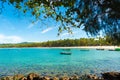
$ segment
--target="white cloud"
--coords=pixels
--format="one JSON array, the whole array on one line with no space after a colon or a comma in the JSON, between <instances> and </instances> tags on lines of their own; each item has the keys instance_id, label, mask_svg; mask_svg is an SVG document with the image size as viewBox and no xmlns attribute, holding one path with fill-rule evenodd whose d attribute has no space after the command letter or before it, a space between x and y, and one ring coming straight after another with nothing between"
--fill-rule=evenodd
<instances>
[{"instance_id":1,"label":"white cloud","mask_svg":"<svg viewBox=\"0 0 120 80\"><path fill-rule=\"evenodd\" d=\"M21 37L17 36L8 36L1 34L0 35L0 43L19 43L23 41L23 39Z\"/></svg>"},{"instance_id":2,"label":"white cloud","mask_svg":"<svg viewBox=\"0 0 120 80\"><path fill-rule=\"evenodd\" d=\"M53 27L50 27L46 29L41 32L43 34L53 29Z\"/></svg>"},{"instance_id":3,"label":"white cloud","mask_svg":"<svg viewBox=\"0 0 120 80\"><path fill-rule=\"evenodd\" d=\"M30 23L28 27L28 29L29 29L35 26L39 21L34 22L36 23Z\"/></svg>"}]
</instances>

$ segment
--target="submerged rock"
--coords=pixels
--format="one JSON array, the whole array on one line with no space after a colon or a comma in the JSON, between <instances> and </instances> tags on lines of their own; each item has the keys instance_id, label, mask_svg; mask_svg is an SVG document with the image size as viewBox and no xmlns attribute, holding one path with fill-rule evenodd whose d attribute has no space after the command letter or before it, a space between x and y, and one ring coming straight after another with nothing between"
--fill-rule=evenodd
<instances>
[{"instance_id":1,"label":"submerged rock","mask_svg":"<svg viewBox=\"0 0 120 80\"><path fill-rule=\"evenodd\" d=\"M16 74L18 75L13 76L13 80L20 80L25 76L21 74Z\"/></svg>"},{"instance_id":2,"label":"submerged rock","mask_svg":"<svg viewBox=\"0 0 120 80\"><path fill-rule=\"evenodd\" d=\"M27 78L25 77L23 77L19 80L27 80Z\"/></svg>"},{"instance_id":3,"label":"submerged rock","mask_svg":"<svg viewBox=\"0 0 120 80\"><path fill-rule=\"evenodd\" d=\"M40 79L42 80L50 80L50 77L44 76L44 77Z\"/></svg>"},{"instance_id":4,"label":"submerged rock","mask_svg":"<svg viewBox=\"0 0 120 80\"><path fill-rule=\"evenodd\" d=\"M28 73L27 80L40 80L40 76L38 74L34 73L30 73L29 75Z\"/></svg>"},{"instance_id":5,"label":"submerged rock","mask_svg":"<svg viewBox=\"0 0 120 80\"><path fill-rule=\"evenodd\" d=\"M1 80L13 80L13 76L7 76L0 79Z\"/></svg>"},{"instance_id":6,"label":"submerged rock","mask_svg":"<svg viewBox=\"0 0 120 80\"><path fill-rule=\"evenodd\" d=\"M78 76L79 75L67 76L68 75L58 77L56 76L52 77L54 76L48 76L50 75L46 76L40 76L39 74L33 73L28 74L26 78L24 75L20 74L19 74L12 76L8 76L1 78L0 79L1 80L120 80L120 72L105 72L107 73L102 73L102 77L99 77L95 75L91 75L90 73L90 75L86 75Z\"/></svg>"},{"instance_id":7,"label":"submerged rock","mask_svg":"<svg viewBox=\"0 0 120 80\"><path fill-rule=\"evenodd\" d=\"M64 77L59 78L59 80L67 80L71 79L67 76L62 76Z\"/></svg>"},{"instance_id":8,"label":"submerged rock","mask_svg":"<svg viewBox=\"0 0 120 80\"><path fill-rule=\"evenodd\" d=\"M71 79L68 80L79 80L80 77L76 75L75 75L69 78Z\"/></svg>"},{"instance_id":9,"label":"submerged rock","mask_svg":"<svg viewBox=\"0 0 120 80\"><path fill-rule=\"evenodd\" d=\"M105 72L107 73L102 73L102 77L106 80L120 80L120 73L118 72Z\"/></svg>"},{"instance_id":10,"label":"submerged rock","mask_svg":"<svg viewBox=\"0 0 120 80\"><path fill-rule=\"evenodd\" d=\"M52 80L59 80L59 78L57 77L53 77Z\"/></svg>"},{"instance_id":11,"label":"submerged rock","mask_svg":"<svg viewBox=\"0 0 120 80\"><path fill-rule=\"evenodd\" d=\"M99 77L95 75L87 75L87 77L88 79L97 80L99 79Z\"/></svg>"}]
</instances>

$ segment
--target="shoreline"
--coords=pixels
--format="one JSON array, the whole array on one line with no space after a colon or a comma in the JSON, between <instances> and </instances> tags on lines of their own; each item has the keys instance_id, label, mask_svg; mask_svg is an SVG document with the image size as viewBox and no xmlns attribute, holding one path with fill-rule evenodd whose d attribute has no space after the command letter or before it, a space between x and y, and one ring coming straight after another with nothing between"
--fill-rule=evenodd
<instances>
[{"instance_id":1,"label":"shoreline","mask_svg":"<svg viewBox=\"0 0 120 80\"><path fill-rule=\"evenodd\" d=\"M104 49L111 49L120 48L120 46L75 46L71 47L39 47L42 48L74 48L72 49L76 48L80 49L78 48L83 49L99 49L97 48Z\"/></svg>"},{"instance_id":2,"label":"shoreline","mask_svg":"<svg viewBox=\"0 0 120 80\"><path fill-rule=\"evenodd\" d=\"M24 48L38 48L46 49L49 48L47 49L52 48L55 49L53 48L64 49L69 49L67 48L75 49L73 48L82 49L111 49L120 48L120 46L71 46L69 47L8 47L0 48L1 49L11 49Z\"/></svg>"},{"instance_id":3,"label":"shoreline","mask_svg":"<svg viewBox=\"0 0 120 80\"><path fill-rule=\"evenodd\" d=\"M51 76L49 75L43 76L39 74L33 72L31 73L30 73L26 75L21 74L17 74L9 76L0 77L0 80L120 80L120 72L109 72L101 73L102 77L101 75L100 77L95 74L91 74L81 75L82 76L78 75L74 75L70 76L66 75L60 76Z\"/></svg>"}]
</instances>

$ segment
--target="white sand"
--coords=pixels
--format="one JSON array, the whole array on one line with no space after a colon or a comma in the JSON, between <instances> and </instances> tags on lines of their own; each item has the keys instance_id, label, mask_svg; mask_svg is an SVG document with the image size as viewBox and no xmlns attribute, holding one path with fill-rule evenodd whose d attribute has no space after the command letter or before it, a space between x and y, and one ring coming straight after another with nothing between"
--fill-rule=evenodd
<instances>
[{"instance_id":1,"label":"white sand","mask_svg":"<svg viewBox=\"0 0 120 80\"><path fill-rule=\"evenodd\" d=\"M120 46L76 46L72 47L38 47L41 48L77 48L90 49L111 49L120 48Z\"/></svg>"}]
</instances>

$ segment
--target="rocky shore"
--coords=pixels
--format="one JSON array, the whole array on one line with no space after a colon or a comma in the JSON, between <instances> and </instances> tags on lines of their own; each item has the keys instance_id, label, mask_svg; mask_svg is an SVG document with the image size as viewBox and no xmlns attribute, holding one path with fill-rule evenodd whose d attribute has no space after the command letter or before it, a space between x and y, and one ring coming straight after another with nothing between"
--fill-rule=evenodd
<instances>
[{"instance_id":1,"label":"rocky shore","mask_svg":"<svg viewBox=\"0 0 120 80\"><path fill-rule=\"evenodd\" d=\"M103 76L99 77L98 76L89 74L90 75L86 75L78 76L80 75L66 76L53 76L55 77L49 76L42 76L36 73L31 73L27 75L19 74L12 76L7 76L0 78L0 80L120 80L120 72L108 72L100 74Z\"/></svg>"}]
</instances>

